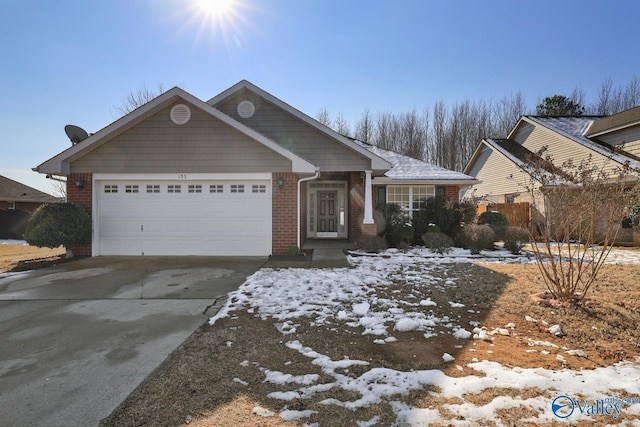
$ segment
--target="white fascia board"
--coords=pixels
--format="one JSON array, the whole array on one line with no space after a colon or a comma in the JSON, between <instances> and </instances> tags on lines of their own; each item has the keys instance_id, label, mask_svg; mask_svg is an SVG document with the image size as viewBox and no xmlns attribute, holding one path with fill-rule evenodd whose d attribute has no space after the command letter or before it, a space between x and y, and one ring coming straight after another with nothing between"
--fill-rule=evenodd
<instances>
[{"instance_id":1,"label":"white fascia board","mask_svg":"<svg viewBox=\"0 0 640 427\"><path fill-rule=\"evenodd\" d=\"M450 180L442 179L444 180L431 179L427 180L409 179L392 179L385 177L377 177L372 180L372 185L449 185L470 186L481 183L481 181L476 179L470 180Z\"/></svg>"},{"instance_id":2,"label":"white fascia board","mask_svg":"<svg viewBox=\"0 0 640 427\"><path fill-rule=\"evenodd\" d=\"M253 139L261 143L268 148L288 159L292 161L292 173L315 173L316 166L299 156L284 148L272 140L239 122L215 108L192 95L185 92L185 100L195 105L199 108Z\"/></svg>"},{"instance_id":3,"label":"white fascia board","mask_svg":"<svg viewBox=\"0 0 640 427\"><path fill-rule=\"evenodd\" d=\"M386 171L392 168L391 164L385 160L366 149L354 143L347 138L295 108L246 80L242 81L212 98L206 102L212 106L227 98L232 94L243 88L245 88L257 94L300 120L331 137L356 152L371 160L371 170L377 170Z\"/></svg>"},{"instance_id":4,"label":"white fascia board","mask_svg":"<svg viewBox=\"0 0 640 427\"><path fill-rule=\"evenodd\" d=\"M91 135L86 139L77 144L73 145L57 155L46 161L34 169L40 173L57 174L66 174L70 173L69 162L98 147L105 137L117 132L144 116L150 111L171 101L182 93L186 93L181 88L174 87L166 92L126 115L113 122L102 129Z\"/></svg>"},{"instance_id":5,"label":"white fascia board","mask_svg":"<svg viewBox=\"0 0 640 427\"><path fill-rule=\"evenodd\" d=\"M144 117L151 112L162 108L166 105L181 99L197 107L288 159L292 161L292 173L315 173L315 165L285 149L269 139L240 123L180 88L174 87L151 101L102 129L81 142L71 147L35 168L39 173L60 174L66 174L70 173L69 161L70 162L100 145L106 137L121 131Z\"/></svg>"},{"instance_id":6,"label":"white fascia board","mask_svg":"<svg viewBox=\"0 0 640 427\"><path fill-rule=\"evenodd\" d=\"M482 147L486 144L486 142L484 138L476 147L476 148L469 161L463 170L462 173L468 175L470 170L475 162L477 157L480 153L482 151Z\"/></svg>"}]
</instances>

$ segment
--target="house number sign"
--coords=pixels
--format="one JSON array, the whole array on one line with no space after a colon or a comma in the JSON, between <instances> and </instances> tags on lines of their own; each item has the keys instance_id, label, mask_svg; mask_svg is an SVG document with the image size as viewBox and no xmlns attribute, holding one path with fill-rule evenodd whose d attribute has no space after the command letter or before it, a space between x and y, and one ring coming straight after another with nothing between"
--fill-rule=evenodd
<instances>
[{"instance_id":1,"label":"house number sign","mask_svg":"<svg viewBox=\"0 0 640 427\"><path fill-rule=\"evenodd\" d=\"M177 179L180 180L186 180L187 178L187 174L181 173L177 175Z\"/></svg>"}]
</instances>

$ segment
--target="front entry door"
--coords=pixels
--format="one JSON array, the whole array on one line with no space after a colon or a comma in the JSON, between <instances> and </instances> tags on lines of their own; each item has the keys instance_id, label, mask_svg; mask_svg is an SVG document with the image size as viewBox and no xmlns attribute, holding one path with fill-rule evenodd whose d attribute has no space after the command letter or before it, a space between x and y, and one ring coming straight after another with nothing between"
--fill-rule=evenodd
<instances>
[{"instance_id":1,"label":"front entry door","mask_svg":"<svg viewBox=\"0 0 640 427\"><path fill-rule=\"evenodd\" d=\"M335 191L318 191L317 194L318 215L317 220L317 229L318 233L322 233L325 237L337 237L338 227L338 210L337 208L338 192L334 190Z\"/></svg>"}]
</instances>

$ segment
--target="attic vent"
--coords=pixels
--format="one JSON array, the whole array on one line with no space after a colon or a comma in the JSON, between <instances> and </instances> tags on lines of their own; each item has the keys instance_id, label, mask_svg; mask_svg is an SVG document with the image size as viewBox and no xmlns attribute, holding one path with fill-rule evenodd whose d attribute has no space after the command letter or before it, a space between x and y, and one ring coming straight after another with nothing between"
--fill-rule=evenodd
<instances>
[{"instance_id":1,"label":"attic vent","mask_svg":"<svg viewBox=\"0 0 640 427\"><path fill-rule=\"evenodd\" d=\"M170 114L171 120L176 124L181 125L185 124L189 121L191 116L191 112L190 108L186 105L182 104L177 104L171 109Z\"/></svg>"},{"instance_id":2,"label":"attic vent","mask_svg":"<svg viewBox=\"0 0 640 427\"><path fill-rule=\"evenodd\" d=\"M249 101L243 101L238 104L237 111L238 115L242 118L249 118L253 116L255 112L255 108L254 104Z\"/></svg>"}]
</instances>

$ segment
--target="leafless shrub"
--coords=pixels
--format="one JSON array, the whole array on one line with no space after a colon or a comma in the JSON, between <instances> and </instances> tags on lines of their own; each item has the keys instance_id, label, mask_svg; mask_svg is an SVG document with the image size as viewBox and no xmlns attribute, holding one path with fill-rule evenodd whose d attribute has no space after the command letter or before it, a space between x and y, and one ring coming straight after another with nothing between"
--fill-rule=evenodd
<instances>
[{"instance_id":1,"label":"leafless shrub","mask_svg":"<svg viewBox=\"0 0 640 427\"><path fill-rule=\"evenodd\" d=\"M453 245L453 239L444 233L440 232L429 232L425 233L421 236L426 247L442 255L450 252Z\"/></svg>"},{"instance_id":2,"label":"leafless shrub","mask_svg":"<svg viewBox=\"0 0 640 427\"><path fill-rule=\"evenodd\" d=\"M531 181L526 188L535 204L541 199L545 205L536 207L545 213L546 223L538 231L538 243L532 245L537 264L548 289L557 298L564 301L575 302L585 298L616 241L623 220L632 216L640 201L639 173L626 165L618 166L610 159L606 161L595 161L591 156L579 162L568 161L559 166L555 165L554 160L543 147L529 162ZM541 193L543 197L535 197Z\"/></svg>"},{"instance_id":3,"label":"leafless shrub","mask_svg":"<svg viewBox=\"0 0 640 427\"><path fill-rule=\"evenodd\" d=\"M523 247L529 242L530 238L529 233L526 229L520 227L512 226L508 226L505 231L504 244L504 248L508 250L513 254L520 254Z\"/></svg>"},{"instance_id":4,"label":"leafless shrub","mask_svg":"<svg viewBox=\"0 0 640 427\"><path fill-rule=\"evenodd\" d=\"M469 224L464 226L458 237L459 243L465 248L469 249L472 254L479 254L484 249L491 249L495 241L495 233L490 226L486 225Z\"/></svg>"}]
</instances>

